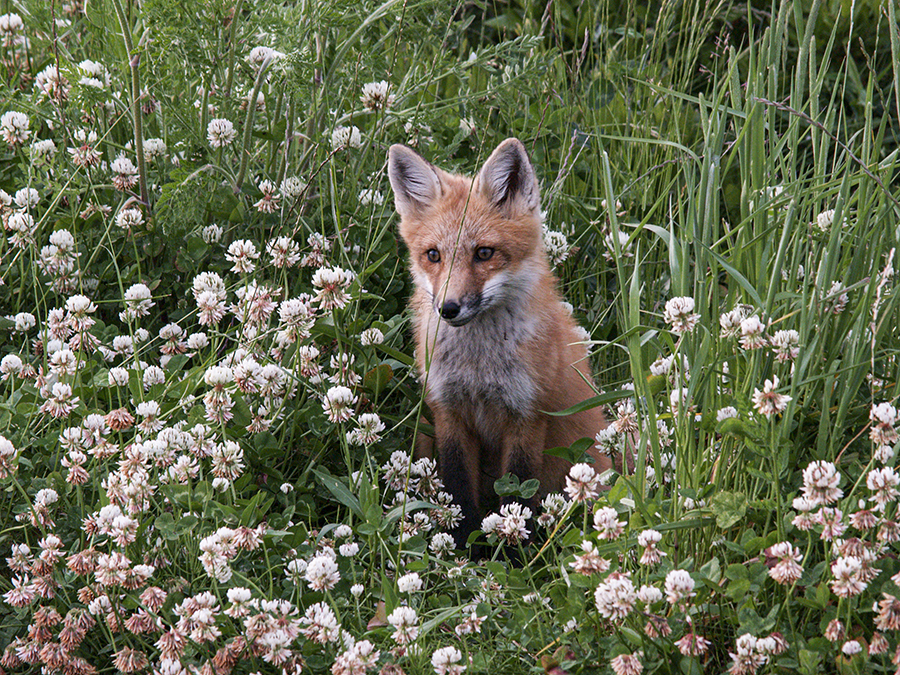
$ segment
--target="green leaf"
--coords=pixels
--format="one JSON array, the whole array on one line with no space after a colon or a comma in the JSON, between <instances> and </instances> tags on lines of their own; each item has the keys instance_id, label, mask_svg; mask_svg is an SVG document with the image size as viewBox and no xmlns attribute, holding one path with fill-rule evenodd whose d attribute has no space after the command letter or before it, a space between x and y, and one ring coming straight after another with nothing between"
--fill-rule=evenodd
<instances>
[{"instance_id":1,"label":"green leaf","mask_svg":"<svg viewBox=\"0 0 900 675\"><path fill-rule=\"evenodd\" d=\"M746 516L748 502L747 497L743 493L723 491L716 494L711 501L711 508L716 517L716 523L719 528L726 529L734 525Z\"/></svg>"},{"instance_id":2,"label":"green leaf","mask_svg":"<svg viewBox=\"0 0 900 675\"><path fill-rule=\"evenodd\" d=\"M357 498L344 483L340 481L325 470L316 468L313 472L319 481L332 495L336 500L348 508L361 520L365 520L363 511Z\"/></svg>"}]
</instances>

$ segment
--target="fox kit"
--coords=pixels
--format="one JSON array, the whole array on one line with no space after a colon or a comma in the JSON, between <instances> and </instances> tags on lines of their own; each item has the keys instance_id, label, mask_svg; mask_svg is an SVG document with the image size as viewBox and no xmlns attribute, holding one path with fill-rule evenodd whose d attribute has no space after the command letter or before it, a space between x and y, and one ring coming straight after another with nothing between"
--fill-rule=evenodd
<instances>
[{"instance_id":1,"label":"fox kit","mask_svg":"<svg viewBox=\"0 0 900 675\"><path fill-rule=\"evenodd\" d=\"M550 416L594 395L586 351L574 321L561 300L544 248L538 182L522 142L508 138L494 150L474 180L442 171L402 144L390 147L388 170L400 221L400 233L409 250L411 270L416 289L411 302L414 317L418 368L425 384L425 399L433 414L440 473L446 488L462 508L463 520L456 534L457 544L463 546L488 509L496 507L495 480L509 472L521 480L540 479L540 496L562 488L570 463L543 453L550 447L568 446L607 427L602 412L596 408L567 416ZM610 468L611 459L593 451L598 472Z\"/></svg>"}]
</instances>

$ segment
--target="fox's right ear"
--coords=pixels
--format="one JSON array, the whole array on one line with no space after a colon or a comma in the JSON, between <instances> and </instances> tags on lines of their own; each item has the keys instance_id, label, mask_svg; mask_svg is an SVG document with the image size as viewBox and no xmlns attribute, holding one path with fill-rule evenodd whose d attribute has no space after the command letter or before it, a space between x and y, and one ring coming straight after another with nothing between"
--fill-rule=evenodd
<instances>
[{"instance_id":1,"label":"fox's right ear","mask_svg":"<svg viewBox=\"0 0 900 675\"><path fill-rule=\"evenodd\" d=\"M435 167L428 162L417 153L404 145L394 144L389 148L388 175L394 194L396 209L401 216L410 215L428 206L440 197L442 193L440 178Z\"/></svg>"}]
</instances>

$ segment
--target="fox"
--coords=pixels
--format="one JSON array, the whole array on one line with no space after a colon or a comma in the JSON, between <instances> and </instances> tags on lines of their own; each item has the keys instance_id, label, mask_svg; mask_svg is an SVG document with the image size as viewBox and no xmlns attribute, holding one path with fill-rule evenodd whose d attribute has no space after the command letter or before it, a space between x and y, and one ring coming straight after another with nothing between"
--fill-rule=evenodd
<instances>
[{"instance_id":1,"label":"fox","mask_svg":"<svg viewBox=\"0 0 900 675\"><path fill-rule=\"evenodd\" d=\"M453 534L458 548L463 548L487 512L508 501L496 498L494 481L510 472L523 482L536 477L541 488L529 501L533 512L546 494L561 490L572 463L543 451L590 437L608 426L602 410L596 407L563 416L547 414L565 410L595 395L587 351L570 310L564 305L544 247L539 184L523 142L511 137L498 145L474 178L442 171L409 147L396 143L389 148L388 174L400 220L399 233L408 250L410 270L415 289L410 301L418 373L423 384L425 401L433 416L434 440L440 479L461 509L462 520ZM612 460L592 447L590 451L597 473L611 468Z\"/></svg>"}]
</instances>

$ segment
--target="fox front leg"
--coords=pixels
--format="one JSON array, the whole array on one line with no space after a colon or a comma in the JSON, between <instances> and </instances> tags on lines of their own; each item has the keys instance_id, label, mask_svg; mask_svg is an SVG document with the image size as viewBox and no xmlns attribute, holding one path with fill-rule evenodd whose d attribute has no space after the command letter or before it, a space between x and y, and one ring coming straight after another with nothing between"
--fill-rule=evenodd
<instances>
[{"instance_id":1,"label":"fox front leg","mask_svg":"<svg viewBox=\"0 0 900 675\"><path fill-rule=\"evenodd\" d=\"M440 474L446 491L453 497L453 501L461 508L462 521L452 533L457 548L464 549L470 534L481 527L481 517L478 501L478 484L479 448L476 438L462 430L461 425L441 424L450 420L442 420L436 415L437 446Z\"/></svg>"},{"instance_id":2,"label":"fox front leg","mask_svg":"<svg viewBox=\"0 0 900 675\"><path fill-rule=\"evenodd\" d=\"M542 471L544 454L543 447L547 426L546 422L538 419L524 421L513 428L504 438L501 471L502 476L508 473L517 476L520 484L532 479L538 479L544 488L547 481ZM501 505L513 502L519 502L531 509L533 515L537 515L537 510L540 503L539 492L527 499L516 497L505 497L501 499Z\"/></svg>"}]
</instances>

